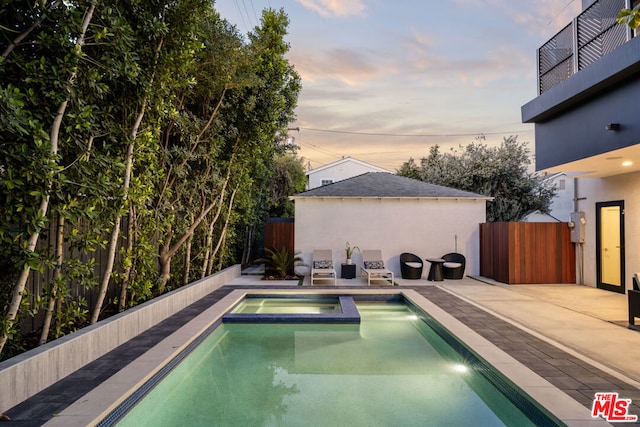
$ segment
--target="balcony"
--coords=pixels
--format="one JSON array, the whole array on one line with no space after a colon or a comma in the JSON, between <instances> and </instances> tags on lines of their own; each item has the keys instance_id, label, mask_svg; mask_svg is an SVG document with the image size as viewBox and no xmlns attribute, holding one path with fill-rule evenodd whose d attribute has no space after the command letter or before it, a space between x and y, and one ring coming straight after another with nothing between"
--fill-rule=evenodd
<instances>
[{"instance_id":1,"label":"balcony","mask_svg":"<svg viewBox=\"0 0 640 427\"><path fill-rule=\"evenodd\" d=\"M538 78L538 94L540 95L611 52L621 45L632 39L633 33L628 27L617 24L616 18L620 10L624 8L631 8L631 0L598 0L542 46L537 50Z\"/></svg>"}]
</instances>

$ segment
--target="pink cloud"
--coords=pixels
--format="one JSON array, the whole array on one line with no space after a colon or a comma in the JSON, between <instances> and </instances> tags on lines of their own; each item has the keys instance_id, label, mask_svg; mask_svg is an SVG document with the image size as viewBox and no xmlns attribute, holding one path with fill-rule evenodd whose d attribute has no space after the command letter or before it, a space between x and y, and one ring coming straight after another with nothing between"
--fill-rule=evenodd
<instances>
[{"instance_id":1,"label":"pink cloud","mask_svg":"<svg viewBox=\"0 0 640 427\"><path fill-rule=\"evenodd\" d=\"M322 52L318 52L313 55L301 55L291 54L289 58L304 81L311 82L327 79L332 79L340 81L350 86L356 86L370 80L374 79L380 72L379 67L375 62L362 53L352 49L337 48Z\"/></svg>"},{"instance_id":2,"label":"pink cloud","mask_svg":"<svg viewBox=\"0 0 640 427\"><path fill-rule=\"evenodd\" d=\"M362 14L366 8L361 0L295 0L305 7L325 17L338 17Z\"/></svg>"}]
</instances>

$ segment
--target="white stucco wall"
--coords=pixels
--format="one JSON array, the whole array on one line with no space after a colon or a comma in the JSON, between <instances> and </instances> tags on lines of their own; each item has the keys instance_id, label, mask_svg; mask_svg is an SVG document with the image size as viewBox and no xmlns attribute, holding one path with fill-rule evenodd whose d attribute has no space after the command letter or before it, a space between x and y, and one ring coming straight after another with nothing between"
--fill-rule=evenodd
<instances>
[{"instance_id":1,"label":"white stucco wall","mask_svg":"<svg viewBox=\"0 0 640 427\"><path fill-rule=\"evenodd\" d=\"M324 167L317 170L308 171L308 189L316 188L321 186L323 180L331 180L335 182L343 180L369 172L388 172L381 168L351 159L345 159L346 161Z\"/></svg>"},{"instance_id":2,"label":"white stucco wall","mask_svg":"<svg viewBox=\"0 0 640 427\"><path fill-rule=\"evenodd\" d=\"M596 202L624 200L625 254L625 283L626 289L632 289L632 283L631 278L633 273L640 272L640 173L633 173L600 179L596 178L584 178L578 180L578 198L587 198L579 201L579 210L585 212L586 224L584 250L584 284L595 287L597 282L596 261Z\"/></svg>"},{"instance_id":3,"label":"white stucco wall","mask_svg":"<svg viewBox=\"0 0 640 427\"><path fill-rule=\"evenodd\" d=\"M569 222L571 213L574 209L574 179L564 174L557 176L554 182L556 184L557 192L550 205L550 214L555 218L563 222Z\"/></svg>"},{"instance_id":4,"label":"white stucco wall","mask_svg":"<svg viewBox=\"0 0 640 427\"><path fill-rule=\"evenodd\" d=\"M439 257L449 252L455 252L457 235L457 252L464 254L467 261L465 275L479 275L479 224L486 221L486 200L456 199L337 199L297 198L295 202L295 250L301 252L307 264L311 263L313 249L332 249L334 264L339 273L339 264L345 262L344 248L347 241L361 249L381 249L387 267L400 277L399 255L404 252L414 253L422 258ZM354 259L358 269L363 265L361 253L355 252ZM424 278L428 274L429 263L425 261Z\"/></svg>"}]
</instances>

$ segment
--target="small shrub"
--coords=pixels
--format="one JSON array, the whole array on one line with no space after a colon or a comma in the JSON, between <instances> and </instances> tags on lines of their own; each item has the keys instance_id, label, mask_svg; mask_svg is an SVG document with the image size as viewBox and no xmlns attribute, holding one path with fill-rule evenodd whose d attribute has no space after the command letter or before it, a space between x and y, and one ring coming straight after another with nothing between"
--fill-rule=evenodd
<instances>
[{"instance_id":1,"label":"small shrub","mask_svg":"<svg viewBox=\"0 0 640 427\"><path fill-rule=\"evenodd\" d=\"M280 277L285 277L290 274L293 274L293 270L296 263L304 260L299 256L299 252L291 253L287 248L275 249L265 248L267 256L257 261L265 263L265 275L269 271L273 271Z\"/></svg>"}]
</instances>

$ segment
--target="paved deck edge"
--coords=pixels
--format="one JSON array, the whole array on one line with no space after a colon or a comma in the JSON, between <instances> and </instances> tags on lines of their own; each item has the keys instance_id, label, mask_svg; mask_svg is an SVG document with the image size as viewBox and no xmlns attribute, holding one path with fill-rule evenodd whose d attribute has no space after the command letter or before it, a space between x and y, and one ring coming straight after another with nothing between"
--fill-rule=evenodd
<instances>
[{"instance_id":1,"label":"paved deck edge","mask_svg":"<svg viewBox=\"0 0 640 427\"><path fill-rule=\"evenodd\" d=\"M11 393L0 393L0 414L34 395L143 332L241 275L240 265L235 265L217 273L180 288L71 334L53 341L0 363L0 382L5 390L11 390Z\"/></svg>"}]
</instances>

